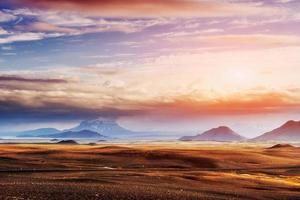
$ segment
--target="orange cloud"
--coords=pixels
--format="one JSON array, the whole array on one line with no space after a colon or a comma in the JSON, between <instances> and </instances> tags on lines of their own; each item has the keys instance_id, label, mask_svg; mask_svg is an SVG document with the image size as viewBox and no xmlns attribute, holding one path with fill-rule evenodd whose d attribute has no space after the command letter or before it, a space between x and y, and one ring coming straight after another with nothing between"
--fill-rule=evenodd
<instances>
[{"instance_id":1,"label":"orange cloud","mask_svg":"<svg viewBox=\"0 0 300 200\"><path fill-rule=\"evenodd\" d=\"M288 112L296 110L300 110L300 105L296 98L290 95L284 93L268 92L263 93L239 94L231 96L230 97L211 100L198 100L191 98L187 96L179 97L172 99L165 102L156 102L148 103L144 106L149 108L149 110L155 113L170 116L194 116L217 115L241 115L254 114L269 113Z\"/></svg>"},{"instance_id":2,"label":"orange cloud","mask_svg":"<svg viewBox=\"0 0 300 200\"><path fill-rule=\"evenodd\" d=\"M179 16L183 17L202 16L208 17L215 16L229 16L240 15L271 14L279 12L273 8L255 6L254 4L238 3L230 3L218 1L204 1L182 0L125 0L127 1L119 0L63 0L59 1L53 0L13 0L14 3L40 8L46 8L62 10L68 10L84 12L89 12L87 13L102 16L138 17L136 16L145 17L170 16Z\"/></svg>"},{"instance_id":3,"label":"orange cloud","mask_svg":"<svg viewBox=\"0 0 300 200\"><path fill-rule=\"evenodd\" d=\"M152 115L161 116L168 118L189 117L214 116L222 115L223 116L235 115L236 116L254 114L281 113L295 111L300 111L298 91L293 90L292 92L287 91L275 92L256 90L241 93L233 94L227 97L210 99L186 95L162 97L156 97L153 99L143 99L126 98L126 96L112 96L95 93L95 91L89 91L74 83L66 83L63 80L49 79L38 79L10 78L4 77L1 82L18 82L15 84L5 85L2 88L0 83L0 113L6 112L10 110L19 115L23 112L32 113L41 113L45 116L48 114L52 116L65 114L69 116L78 115L99 116L104 114L108 116L111 114L113 117L124 116ZM59 87L51 87L52 83L65 83ZM75 86L78 90L73 90ZM89 105L93 105L92 110Z\"/></svg>"}]
</instances>

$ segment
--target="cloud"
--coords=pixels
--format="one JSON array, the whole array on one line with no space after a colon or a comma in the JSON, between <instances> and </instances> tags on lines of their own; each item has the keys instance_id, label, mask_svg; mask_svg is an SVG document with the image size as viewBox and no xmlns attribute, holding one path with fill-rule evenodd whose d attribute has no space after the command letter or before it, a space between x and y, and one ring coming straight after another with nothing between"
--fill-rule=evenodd
<instances>
[{"instance_id":1,"label":"cloud","mask_svg":"<svg viewBox=\"0 0 300 200\"><path fill-rule=\"evenodd\" d=\"M162 55L143 59L138 63L117 61L95 65L81 67L58 68L50 67L46 70L36 70L6 72L6 74L18 74L18 79L4 77L2 83L0 80L0 97L6 110L14 108L9 108L5 105L14 102L16 108L21 107L19 112L13 109L15 115L21 116L21 112L28 113L32 112L38 116L39 109L45 118L48 111L50 116L82 116L101 115L101 111L108 115L104 110L114 110L113 115L126 115L153 114L169 116L178 116L235 115L235 116L259 113L270 113L299 112L299 104L300 94L298 89L299 83L299 54L299 47L286 47L284 48L276 48L253 50L197 53L178 53L170 55ZM29 81L35 77L42 77L38 79L60 79L67 80L67 83L57 84L52 84L36 81Z\"/></svg>"},{"instance_id":2,"label":"cloud","mask_svg":"<svg viewBox=\"0 0 300 200\"><path fill-rule=\"evenodd\" d=\"M0 35L5 35L9 34L7 31L0 27Z\"/></svg>"},{"instance_id":3,"label":"cloud","mask_svg":"<svg viewBox=\"0 0 300 200\"><path fill-rule=\"evenodd\" d=\"M61 91L67 90L66 89L68 84L71 84L72 80L68 79L58 78L48 78L46 77L50 75L41 74L37 75L32 75L26 74L28 75L17 75L19 76L11 75L0 75L0 94L2 91L2 95L14 95L12 96L19 95L23 96L27 99L36 98L38 97L34 95L39 95L43 96L42 93L46 93L48 92L52 93L57 94ZM40 77L38 78L31 78L33 77ZM37 103L38 105L38 101L36 101ZM47 97L50 98L50 96Z\"/></svg>"},{"instance_id":4,"label":"cloud","mask_svg":"<svg viewBox=\"0 0 300 200\"><path fill-rule=\"evenodd\" d=\"M37 18L40 22L42 22L58 26L69 27L83 27L96 25L98 20L89 17L78 13L67 12L61 11L47 11L35 9L31 10L27 9L18 9L11 12L16 13L20 14L18 15L27 16L33 16Z\"/></svg>"},{"instance_id":5,"label":"cloud","mask_svg":"<svg viewBox=\"0 0 300 200\"><path fill-rule=\"evenodd\" d=\"M212 34L220 33L224 32L224 29L220 29L214 28L216 29L207 29L192 31L180 31L168 32L157 34L156 33L155 37L168 38L173 38L190 36L191 37L203 35Z\"/></svg>"},{"instance_id":6,"label":"cloud","mask_svg":"<svg viewBox=\"0 0 300 200\"><path fill-rule=\"evenodd\" d=\"M10 92L5 92L0 90L0 118L10 119L21 118L44 119L80 119L101 116L112 117L116 118L126 116L145 116L149 115L159 117L173 118L192 117L223 116L236 115L263 114L283 112L300 112L300 105L296 99L293 100L289 94L284 93L269 92L241 94L237 94L229 98L217 99L213 101L199 100L185 96L168 97L164 99L157 98L155 101L148 100L142 101L124 99L118 100L118 104L127 105L127 107L119 108L115 106L117 102L110 102L110 104L104 104L96 101L92 103L85 98L80 98L80 92L76 96L70 92L64 95L60 94L54 96L47 92L34 94L30 94L28 91ZM93 105L92 107L87 105Z\"/></svg>"},{"instance_id":7,"label":"cloud","mask_svg":"<svg viewBox=\"0 0 300 200\"><path fill-rule=\"evenodd\" d=\"M3 82L8 82L31 83L35 83L44 84L42 83L48 84L67 83L67 81L63 79L49 79L33 78L26 78L18 76L6 76L0 75L0 85L2 81Z\"/></svg>"},{"instance_id":8,"label":"cloud","mask_svg":"<svg viewBox=\"0 0 300 200\"><path fill-rule=\"evenodd\" d=\"M22 27L22 29L26 29L36 31L48 32L52 32L69 33L76 32L76 29L69 28L65 27L61 27L51 24L41 22L37 22L32 24L31 24L28 26ZM21 28L21 26L18 27Z\"/></svg>"},{"instance_id":9,"label":"cloud","mask_svg":"<svg viewBox=\"0 0 300 200\"><path fill-rule=\"evenodd\" d=\"M259 46L271 46L275 47L282 46L296 46L300 44L300 37L293 35L284 35L262 34L235 34L213 35L200 35L202 34L188 35L189 36L175 34L170 36L166 38L171 41L176 43L181 42L179 43L193 44L198 43L203 45L226 46L254 46L252 47Z\"/></svg>"},{"instance_id":10,"label":"cloud","mask_svg":"<svg viewBox=\"0 0 300 200\"><path fill-rule=\"evenodd\" d=\"M144 108L147 108L149 113L160 115L164 115L170 117L180 117L184 116L191 117L211 116L224 115L222 116L235 115L266 114L270 113L287 112L299 112L300 108L299 99L291 97L288 93L282 92L271 92L267 91L259 92L256 91L253 93L249 90L248 93L239 94L239 93L233 95L229 97L224 98L220 98L208 101L204 100L198 100L192 97L186 96L180 96L167 99L163 101L145 102Z\"/></svg>"},{"instance_id":11,"label":"cloud","mask_svg":"<svg viewBox=\"0 0 300 200\"><path fill-rule=\"evenodd\" d=\"M0 48L4 51L9 51L14 50L14 47L10 46L3 46Z\"/></svg>"},{"instance_id":12,"label":"cloud","mask_svg":"<svg viewBox=\"0 0 300 200\"><path fill-rule=\"evenodd\" d=\"M203 42L219 44L235 44L233 43L244 45L276 45L274 46L283 45L297 45L300 43L300 39L298 36L292 35L280 35L260 34L250 34L248 35L229 35L211 36L197 37L196 40L200 41L198 42Z\"/></svg>"},{"instance_id":13,"label":"cloud","mask_svg":"<svg viewBox=\"0 0 300 200\"><path fill-rule=\"evenodd\" d=\"M7 22L12 21L16 19L17 19L17 17L11 14L3 12L4 11L0 11L0 23L3 22Z\"/></svg>"},{"instance_id":14,"label":"cloud","mask_svg":"<svg viewBox=\"0 0 300 200\"><path fill-rule=\"evenodd\" d=\"M161 16L168 17L215 17L234 16L238 15L242 16L251 15L271 15L278 12L278 9L267 7L263 7L257 4L245 3L231 3L224 1L205 1L183 0L129 0L125 1L119 0L64 0L60 1L50 0L41 0L37 1L33 0L13 0L14 3L24 6L39 8L59 10L66 10L82 12L97 16L116 17L157 17Z\"/></svg>"},{"instance_id":15,"label":"cloud","mask_svg":"<svg viewBox=\"0 0 300 200\"><path fill-rule=\"evenodd\" d=\"M294 2L296 0L277 0L278 3L287 3Z\"/></svg>"},{"instance_id":16,"label":"cloud","mask_svg":"<svg viewBox=\"0 0 300 200\"><path fill-rule=\"evenodd\" d=\"M3 36L5 37L0 37L0 44L8 44L16 42L20 42L35 41L41 40L47 38L52 38L64 36L66 35L64 33L52 32L30 32L26 31L25 33L24 29L23 31L17 30L19 31L15 31L7 32L9 33ZM22 29L24 28L21 26L15 26L20 28L18 29Z\"/></svg>"},{"instance_id":17,"label":"cloud","mask_svg":"<svg viewBox=\"0 0 300 200\"><path fill-rule=\"evenodd\" d=\"M0 38L0 44L6 44L15 42L30 41L40 40L44 38L45 38L45 34L41 33L34 33L29 32L25 33L12 33L5 37Z\"/></svg>"},{"instance_id":18,"label":"cloud","mask_svg":"<svg viewBox=\"0 0 300 200\"><path fill-rule=\"evenodd\" d=\"M239 28L237 29L244 28L263 27L267 26L268 25L277 25L289 23L298 22L300 18L298 13L297 12L297 11L290 10L288 13L281 15L277 17L266 18L258 20L257 19L245 18L236 18L232 20L229 24L230 24L231 28Z\"/></svg>"},{"instance_id":19,"label":"cloud","mask_svg":"<svg viewBox=\"0 0 300 200\"><path fill-rule=\"evenodd\" d=\"M18 54L14 52L4 52L6 53L2 53L2 55L7 56L14 56Z\"/></svg>"},{"instance_id":20,"label":"cloud","mask_svg":"<svg viewBox=\"0 0 300 200\"><path fill-rule=\"evenodd\" d=\"M21 96L14 94L3 94L0 89L0 94L2 94L0 97L0 119L7 120L7 121L11 120L22 119L22 121L44 121L59 120L78 119L82 119L93 118L101 116L106 117L111 117L115 118L123 116L133 116L144 113L142 110L136 110L132 109L128 110L124 109L119 109L111 107L87 107L83 105L77 105L67 99L61 99L61 101L56 101L51 98L37 98L31 99L27 96L23 96L27 93L25 93Z\"/></svg>"},{"instance_id":21,"label":"cloud","mask_svg":"<svg viewBox=\"0 0 300 200\"><path fill-rule=\"evenodd\" d=\"M27 9L21 9L9 10L8 12L16 16L27 18L33 21L32 23L22 24L15 26L16 29L20 31L29 31L47 33L60 33L60 36L64 36L81 35L90 33L107 32L120 32L129 33L138 32L150 27L169 23L173 20L159 19L105 19L100 17L88 16L85 14L81 14L77 12L57 11L50 10L31 9L25 8Z\"/></svg>"}]
</instances>

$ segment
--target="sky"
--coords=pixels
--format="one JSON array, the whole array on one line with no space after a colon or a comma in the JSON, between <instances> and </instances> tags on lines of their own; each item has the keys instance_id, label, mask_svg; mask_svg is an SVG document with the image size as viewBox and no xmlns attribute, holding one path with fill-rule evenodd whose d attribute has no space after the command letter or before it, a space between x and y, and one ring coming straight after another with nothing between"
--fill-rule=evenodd
<instances>
[{"instance_id":1,"label":"sky","mask_svg":"<svg viewBox=\"0 0 300 200\"><path fill-rule=\"evenodd\" d=\"M100 117L116 118L122 126L133 130L202 131L220 125L227 125L246 137L252 137L279 126L288 120L300 120L300 114L300 1L296 0L152 0L60 0L1 0L0 8L0 132L9 132L43 127L68 128L82 120Z\"/></svg>"}]
</instances>

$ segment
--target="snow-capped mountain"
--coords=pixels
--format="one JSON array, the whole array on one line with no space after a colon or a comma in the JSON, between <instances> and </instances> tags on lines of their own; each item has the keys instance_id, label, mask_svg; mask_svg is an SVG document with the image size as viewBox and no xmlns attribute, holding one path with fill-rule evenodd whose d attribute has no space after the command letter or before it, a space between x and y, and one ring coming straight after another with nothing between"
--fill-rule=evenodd
<instances>
[{"instance_id":1,"label":"snow-capped mountain","mask_svg":"<svg viewBox=\"0 0 300 200\"><path fill-rule=\"evenodd\" d=\"M122 127L117 123L115 119L100 118L96 118L98 119L88 120L82 121L79 125L73 128L64 131L78 131L87 130L99 133L100 134L111 137L120 137L125 136L127 137L135 134L137 133L126 129Z\"/></svg>"}]
</instances>

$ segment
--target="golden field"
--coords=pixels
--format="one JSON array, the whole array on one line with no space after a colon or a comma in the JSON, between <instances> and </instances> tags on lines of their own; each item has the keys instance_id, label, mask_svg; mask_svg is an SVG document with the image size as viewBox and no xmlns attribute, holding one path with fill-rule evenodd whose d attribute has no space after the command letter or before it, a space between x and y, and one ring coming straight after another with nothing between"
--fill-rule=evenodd
<instances>
[{"instance_id":1,"label":"golden field","mask_svg":"<svg viewBox=\"0 0 300 200\"><path fill-rule=\"evenodd\" d=\"M153 145L137 144L123 144L69 145L47 144L0 144L0 199L125 199L188 199L300 199L300 148L292 147L282 147L270 149L263 145L238 144L234 145L220 145L177 143L162 143Z\"/></svg>"}]
</instances>

